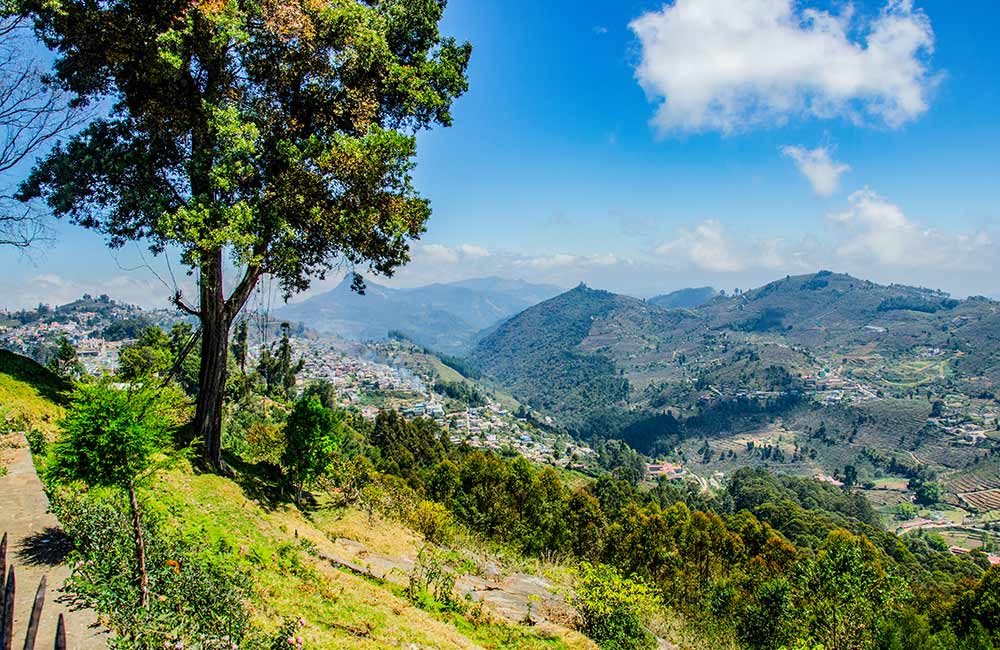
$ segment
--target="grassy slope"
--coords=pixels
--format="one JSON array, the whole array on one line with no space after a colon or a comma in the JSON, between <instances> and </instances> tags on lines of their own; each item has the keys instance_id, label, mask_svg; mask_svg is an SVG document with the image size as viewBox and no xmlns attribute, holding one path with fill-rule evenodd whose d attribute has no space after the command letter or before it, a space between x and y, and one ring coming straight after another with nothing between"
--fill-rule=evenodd
<instances>
[{"instance_id":1,"label":"grassy slope","mask_svg":"<svg viewBox=\"0 0 1000 650\"><path fill-rule=\"evenodd\" d=\"M62 415L65 392L70 388L66 383L48 370L30 359L0 349L0 420L26 417L36 427L48 433L55 432L57 422Z\"/></svg>"},{"instance_id":2,"label":"grassy slope","mask_svg":"<svg viewBox=\"0 0 1000 650\"><path fill-rule=\"evenodd\" d=\"M272 505L253 499L254 489L215 475L196 474L186 468L162 473L145 494L150 507L167 516L180 531L206 541L213 547L232 549L253 572L256 591L254 614L264 626L275 626L282 618L303 616L309 623L303 636L312 647L358 649L409 647L450 649L505 648L526 650L592 648L592 644L577 634L568 632L561 638L551 638L528 628L491 624L475 626L456 614L427 612L412 605L397 588L379 584L332 567L309 550L327 551L337 537L348 537L364 543L373 551L415 557L421 540L398 523L377 519L372 522L358 510L322 508L308 516L287 505ZM367 626L371 633L359 636L356 631Z\"/></svg>"},{"instance_id":3,"label":"grassy slope","mask_svg":"<svg viewBox=\"0 0 1000 650\"><path fill-rule=\"evenodd\" d=\"M456 614L427 612L412 605L397 588L380 584L338 569L317 558L314 551L328 550L336 537L347 537L362 542L373 551L415 557L421 542L418 536L398 523L377 519L372 522L359 510L321 507L308 516L287 505L268 503L250 479L240 482L213 475L197 474L186 464L161 473L150 483L143 496L147 508L165 518L177 531L209 543L206 547L218 549L220 561L238 561L252 572L255 595L251 608L260 624L274 629L284 618L303 616L309 623L302 635L312 648L374 649L383 648L462 649L584 650L596 647L577 633L566 632L563 638L550 638L529 628L492 624L475 626ZM54 435L62 410L68 385L43 367L23 357L0 350L0 417L27 416L34 425Z\"/></svg>"}]
</instances>

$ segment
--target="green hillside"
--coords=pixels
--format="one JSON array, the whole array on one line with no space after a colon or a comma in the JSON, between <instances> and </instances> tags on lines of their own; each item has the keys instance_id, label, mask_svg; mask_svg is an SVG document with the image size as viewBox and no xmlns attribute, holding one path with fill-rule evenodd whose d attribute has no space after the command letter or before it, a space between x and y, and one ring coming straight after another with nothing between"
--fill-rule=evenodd
<instances>
[{"instance_id":1,"label":"green hillside","mask_svg":"<svg viewBox=\"0 0 1000 650\"><path fill-rule=\"evenodd\" d=\"M5 350L0 350L0 420L26 420L36 427L49 432L54 431L56 422L62 414L68 384L50 371L32 360Z\"/></svg>"},{"instance_id":2,"label":"green hillside","mask_svg":"<svg viewBox=\"0 0 1000 650\"><path fill-rule=\"evenodd\" d=\"M507 321L479 342L473 357L476 364L485 370L489 376L532 407L559 415L573 428L584 429L596 411L606 412L624 405L628 397L628 383L619 377L612 360L599 352L582 349L581 344L590 334L594 321L624 311L644 307L640 301L602 291L597 291L581 286L529 309Z\"/></svg>"}]
</instances>

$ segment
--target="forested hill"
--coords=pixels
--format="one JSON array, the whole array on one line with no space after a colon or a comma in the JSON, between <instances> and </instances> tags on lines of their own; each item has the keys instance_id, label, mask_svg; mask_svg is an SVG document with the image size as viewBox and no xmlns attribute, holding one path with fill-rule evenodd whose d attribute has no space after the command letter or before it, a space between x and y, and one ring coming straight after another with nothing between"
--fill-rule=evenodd
<instances>
[{"instance_id":1,"label":"forested hill","mask_svg":"<svg viewBox=\"0 0 1000 650\"><path fill-rule=\"evenodd\" d=\"M997 303L981 298L957 300L937 291L899 285L884 286L844 274L823 271L815 274L790 276L760 288L712 300L697 308L666 309L650 303L581 286L522 312L481 338L470 357L482 371L527 404L561 418L567 428L583 433L613 433L640 415L662 413L664 407L693 408L708 389L719 395L799 388L802 377L815 376L829 364L874 357L886 364L930 353L947 356L947 377L952 388L970 394L992 392L1000 383L1000 310Z\"/></svg>"},{"instance_id":2,"label":"forested hill","mask_svg":"<svg viewBox=\"0 0 1000 650\"><path fill-rule=\"evenodd\" d=\"M589 335L595 320L625 311L649 309L642 301L602 291L593 290L582 284L572 290L525 310L504 323L479 341L473 352L474 363L485 370L490 376L516 394L530 397L532 406L558 415L577 426L582 426L588 414L598 405L605 408L623 404L627 397L627 383L618 377L613 363L608 357L583 350L579 346ZM577 412L583 412L584 416L578 419Z\"/></svg>"}]
</instances>

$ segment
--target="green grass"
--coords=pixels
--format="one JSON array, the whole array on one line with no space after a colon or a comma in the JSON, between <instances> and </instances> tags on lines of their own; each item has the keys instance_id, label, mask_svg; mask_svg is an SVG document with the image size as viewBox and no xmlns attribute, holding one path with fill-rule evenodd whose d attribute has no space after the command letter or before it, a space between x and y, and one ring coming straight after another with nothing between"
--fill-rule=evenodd
<instances>
[{"instance_id":1,"label":"green grass","mask_svg":"<svg viewBox=\"0 0 1000 650\"><path fill-rule=\"evenodd\" d=\"M67 391L71 388L68 384L53 373L30 359L7 351L0 350L0 420L25 418L34 426L48 433L55 432L57 421L62 417Z\"/></svg>"},{"instance_id":2,"label":"green grass","mask_svg":"<svg viewBox=\"0 0 1000 650\"><path fill-rule=\"evenodd\" d=\"M188 466L161 473L145 492L146 507L165 517L172 528L184 535L195 537L244 565L254 576L256 598L252 606L256 621L266 628L276 628L283 618L304 616L308 623L303 636L312 648L369 649L415 645L422 648L565 650L594 647L587 640L571 631L554 635L530 628L472 619L449 611L424 611L408 601L399 589L339 570L318 556L329 549L337 536L361 537L367 519L359 512L348 511L333 512L323 506L308 516L285 504L268 502L247 476L241 483L214 475L194 473ZM382 543L406 544L417 537L398 523L381 521L368 534L376 550Z\"/></svg>"}]
</instances>

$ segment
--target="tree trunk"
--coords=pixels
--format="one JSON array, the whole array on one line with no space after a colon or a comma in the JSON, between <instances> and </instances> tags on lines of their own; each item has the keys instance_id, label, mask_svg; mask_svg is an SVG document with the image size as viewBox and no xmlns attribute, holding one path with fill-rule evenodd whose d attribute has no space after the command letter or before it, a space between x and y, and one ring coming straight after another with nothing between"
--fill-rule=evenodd
<instances>
[{"instance_id":1,"label":"tree trunk","mask_svg":"<svg viewBox=\"0 0 1000 650\"><path fill-rule=\"evenodd\" d=\"M199 378L199 388L194 426L196 435L203 441L203 460L209 468L219 471L223 470L221 442L224 391L226 382L230 320L223 291L221 250L202 255L200 271L200 311L202 330L201 363Z\"/></svg>"},{"instance_id":2,"label":"tree trunk","mask_svg":"<svg viewBox=\"0 0 1000 650\"><path fill-rule=\"evenodd\" d=\"M140 607L147 610L149 606L149 597L148 576L146 568L146 558L144 538L142 533L139 507L134 485L129 485L129 493L133 522L136 550L136 557L139 576L140 590Z\"/></svg>"}]
</instances>

